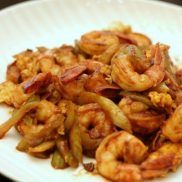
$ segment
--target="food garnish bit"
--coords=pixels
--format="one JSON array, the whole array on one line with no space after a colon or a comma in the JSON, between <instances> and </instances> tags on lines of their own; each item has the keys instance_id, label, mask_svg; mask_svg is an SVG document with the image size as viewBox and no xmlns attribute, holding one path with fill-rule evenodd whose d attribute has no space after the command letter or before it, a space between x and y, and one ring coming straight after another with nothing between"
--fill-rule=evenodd
<instances>
[{"instance_id":1,"label":"food garnish bit","mask_svg":"<svg viewBox=\"0 0 182 182\"><path fill-rule=\"evenodd\" d=\"M182 71L174 66L168 52L169 46L159 43L153 44L147 36L140 33L133 32L130 26L126 26L121 23L116 23L106 30L94 31L84 34L73 46L63 45L59 48L49 49L40 46L36 51L28 50L14 56L14 62L8 66L6 81L0 84L0 103L4 103L14 108L11 118L0 126L0 138L4 137L7 132L14 126L22 138L16 148L20 151L39 158L47 158L51 156L51 164L55 169L76 168L81 163L87 171L97 173L112 181L121 182L140 182L154 178L166 176L168 172L176 170L182 162ZM83 155L96 159L96 163L88 163L84 161Z\"/></svg>"}]
</instances>

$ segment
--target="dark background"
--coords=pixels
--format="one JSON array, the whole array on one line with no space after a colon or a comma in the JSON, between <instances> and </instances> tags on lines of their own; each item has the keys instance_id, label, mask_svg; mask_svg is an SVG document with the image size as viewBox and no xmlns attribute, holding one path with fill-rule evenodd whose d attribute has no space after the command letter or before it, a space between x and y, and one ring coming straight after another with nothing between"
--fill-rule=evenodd
<instances>
[{"instance_id":1,"label":"dark background","mask_svg":"<svg viewBox=\"0 0 182 182\"><path fill-rule=\"evenodd\" d=\"M13 4L19 3L25 1L29 1L27 0L0 0L0 9L4 8ZM177 4L182 6L182 0L161 0L164 1L172 3Z\"/></svg>"},{"instance_id":2,"label":"dark background","mask_svg":"<svg viewBox=\"0 0 182 182\"><path fill-rule=\"evenodd\" d=\"M29 1L27 0L0 0L0 9L2 9L14 4L19 3L25 1ZM161 0L163 1L175 4L177 4L182 6L182 0ZM12 181L8 179L0 174L0 182L7 181L7 182L11 182Z\"/></svg>"}]
</instances>

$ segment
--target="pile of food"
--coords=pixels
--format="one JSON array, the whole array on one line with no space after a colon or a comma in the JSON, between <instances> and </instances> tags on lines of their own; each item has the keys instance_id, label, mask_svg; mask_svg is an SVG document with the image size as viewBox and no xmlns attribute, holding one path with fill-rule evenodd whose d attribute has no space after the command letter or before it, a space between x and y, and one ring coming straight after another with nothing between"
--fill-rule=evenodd
<instances>
[{"instance_id":1,"label":"pile of food","mask_svg":"<svg viewBox=\"0 0 182 182\"><path fill-rule=\"evenodd\" d=\"M7 80L0 84L0 103L5 103L10 106L14 107L11 118L0 126L0 135L1 139L13 125L22 137L17 146L17 150L27 153L35 157L44 158L51 157L51 163L54 168L61 169L69 167L76 168L81 163L87 171L98 173L104 177L113 181L137 182L158 177L164 177L170 171L175 171L182 161L182 70L174 66L168 53L169 46L159 43L153 44L147 36L132 31L130 27L121 24L108 30L94 31L82 35L80 39L76 41L74 46L64 45L58 48L50 49L43 47L38 47L36 51L28 50L14 56L14 62L7 67ZM83 155L97 159L95 163L84 163Z\"/></svg>"}]
</instances>

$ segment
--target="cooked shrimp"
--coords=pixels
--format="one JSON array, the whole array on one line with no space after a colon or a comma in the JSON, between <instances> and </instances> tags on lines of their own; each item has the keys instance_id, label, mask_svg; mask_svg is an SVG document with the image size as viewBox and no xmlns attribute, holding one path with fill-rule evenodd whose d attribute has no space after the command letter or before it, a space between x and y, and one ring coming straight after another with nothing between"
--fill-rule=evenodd
<instances>
[{"instance_id":1,"label":"cooked shrimp","mask_svg":"<svg viewBox=\"0 0 182 182\"><path fill-rule=\"evenodd\" d=\"M152 43L150 39L146 35L139 33L133 32L123 33L119 31L116 30L115 32L114 30L112 31L119 39L121 44L124 43L132 44L143 47L150 46Z\"/></svg>"},{"instance_id":2,"label":"cooked shrimp","mask_svg":"<svg viewBox=\"0 0 182 182\"><path fill-rule=\"evenodd\" d=\"M182 144L166 143L155 152L151 153L147 159L141 164L142 177L145 179L149 179L159 177L164 177L170 171L175 171L177 168L182 162Z\"/></svg>"},{"instance_id":3,"label":"cooked shrimp","mask_svg":"<svg viewBox=\"0 0 182 182\"><path fill-rule=\"evenodd\" d=\"M168 138L173 142L182 142L182 104L178 106L174 112L169 118L166 122L164 126L162 128L163 135Z\"/></svg>"},{"instance_id":4,"label":"cooked shrimp","mask_svg":"<svg viewBox=\"0 0 182 182\"><path fill-rule=\"evenodd\" d=\"M111 32L109 31L95 31L87 33L83 35L82 34L81 40L77 42L79 48L84 52L88 54L93 56L94 55L99 55L106 51L108 47L114 44L119 44L119 40L118 37Z\"/></svg>"},{"instance_id":5,"label":"cooked shrimp","mask_svg":"<svg viewBox=\"0 0 182 182\"><path fill-rule=\"evenodd\" d=\"M39 57L39 62L41 63L40 68L44 72L52 70L53 71L60 68L61 67L68 66L72 66L76 64L77 64L78 61L77 56L74 52L74 48L72 46L64 45L58 48L55 48L50 50L50 49L43 51L43 52ZM43 69L42 67L43 65Z\"/></svg>"},{"instance_id":6,"label":"cooked shrimp","mask_svg":"<svg viewBox=\"0 0 182 182\"><path fill-rule=\"evenodd\" d=\"M165 116L164 114L160 114L151 109L149 106L143 103L138 101L133 101L132 99L125 97L127 98L124 98L120 101L119 106L128 118L132 125L132 130L140 134L148 134L153 132L157 130L162 125L164 120L165 120Z\"/></svg>"},{"instance_id":7,"label":"cooked shrimp","mask_svg":"<svg viewBox=\"0 0 182 182\"><path fill-rule=\"evenodd\" d=\"M52 103L48 101L44 100L41 100L37 109L36 112L35 116L38 121L40 121L44 122L53 115L57 113L59 113L59 109Z\"/></svg>"},{"instance_id":8,"label":"cooked shrimp","mask_svg":"<svg viewBox=\"0 0 182 182\"><path fill-rule=\"evenodd\" d=\"M105 50L101 55L97 55L93 56L93 59L103 63L106 64L110 64L112 58L116 52L120 47L120 45L118 44L114 44L112 45Z\"/></svg>"},{"instance_id":9,"label":"cooked shrimp","mask_svg":"<svg viewBox=\"0 0 182 182\"><path fill-rule=\"evenodd\" d=\"M144 57L146 59L140 58L141 54L137 59L138 56L139 49L137 48L133 45L128 45L124 47L121 48L115 55L112 59L111 63L112 65L112 70L111 74L113 81L119 85L122 88L129 91L143 91L155 86L159 84L164 78L165 74L164 69L164 65L163 67L165 56L164 58L165 53L164 48L165 46L157 44L155 47L154 64L147 69L148 70L140 69L137 73L136 66L133 65L137 64L135 60L139 59L139 58L144 60L139 61L144 65L152 60L151 58L149 59L145 54ZM142 72L141 74L138 72Z\"/></svg>"},{"instance_id":10,"label":"cooked shrimp","mask_svg":"<svg viewBox=\"0 0 182 182\"><path fill-rule=\"evenodd\" d=\"M23 136L27 133L28 133L32 126L32 125L37 123L37 122L36 118L34 118L27 114L27 115L24 116L21 120L22 121L19 121L15 127L18 132Z\"/></svg>"},{"instance_id":11,"label":"cooked shrimp","mask_svg":"<svg viewBox=\"0 0 182 182\"><path fill-rule=\"evenodd\" d=\"M64 45L59 48L55 48L51 50L47 50L43 52L44 53L40 55L38 60L40 65L40 68L43 73L51 72L54 75L58 75L64 72L66 66L67 67L76 65L78 61L77 57L74 53L74 48L71 46Z\"/></svg>"},{"instance_id":12,"label":"cooked shrimp","mask_svg":"<svg viewBox=\"0 0 182 182\"><path fill-rule=\"evenodd\" d=\"M131 133L132 132L131 127L131 125L129 121L125 115L122 111L113 101L109 99L94 93L90 92L82 91L84 92L79 92L81 93L77 96L76 101L79 105L80 104L84 105L82 104L94 103L98 103L101 107L109 116L114 125L127 131Z\"/></svg>"},{"instance_id":13,"label":"cooked shrimp","mask_svg":"<svg viewBox=\"0 0 182 182\"><path fill-rule=\"evenodd\" d=\"M53 104L50 102L45 100L41 100L36 108L36 111L33 118L29 115L28 114L18 123L17 128L19 132L23 135L27 134L33 127L35 130L36 126L38 129L40 123L43 124L46 124L48 120L51 116L60 112L58 108ZM41 126L40 128L42 128L42 125Z\"/></svg>"},{"instance_id":14,"label":"cooked shrimp","mask_svg":"<svg viewBox=\"0 0 182 182\"><path fill-rule=\"evenodd\" d=\"M65 84L66 83L62 83L61 79L58 77L54 77L54 81L56 89L61 93L64 98L70 100L74 101L83 90L84 92L84 85L88 76L84 74L80 75L82 76L76 75L75 74L76 78L75 76L74 80L70 81L69 82Z\"/></svg>"},{"instance_id":15,"label":"cooked shrimp","mask_svg":"<svg viewBox=\"0 0 182 182\"><path fill-rule=\"evenodd\" d=\"M134 41L136 41L137 45L140 46L148 46L152 44L151 40L145 35L140 33L132 32L128 34L128 37Z\"/></svg>"},{"instance_id":16,"label":"cooked shrimp","mask_svg":"<svg viewBox=\"0 0 182 182\"><path fill-rule=\"evenodd\" d=\"M112 31L112 33L118 37L120 42L120 44L132 44L137 45L137 42L133 39L132 39L129 37L130 33L129 34L125 34L119 31Z\"/></svg>"},{"instance_id":17,"label":"cooked shrimp","mask_svg":"<svg viewBox=\"0 0 182 182\"><path fill-rule=\"evenodd\" d=\"M101 108L97 103L93 103L85 105L79 107L77 112L78 114L78 122L80 127L82 139L82 144L85 149L90 150L96 149L103 138L105 137L114 131L114 125L113 125L111 120L110 119L107 115Z\"/></svg>"},{"instance_id":18,"label":"cooked shrimp","mask_svg":"<svg viewBox=\"0 0 182 182\"><path fill-rule=\"evenodd\" d=\"M119 131L121 132L117 132L113 133L105 138L97 149L96 154L97 168L99 173L103 176L113 181L132 182L137 182L142 181L142 177L140 169L138 165L135 164L140 164L145 158L146 157L148 148L137 138L134 136L124 131Z\"/></svg>"},{"instance_id":19,"label":"cooked shrimp","mask_svg":"<svg viewBox=\"0 0 182 182\"><path fill-rule=\"evenodd\" d=\"M35 116L36 120L37 118L37 123L35 124L30 125L30 127L27 131L23 132L26 134L24 136L27 142L30 146L35 146L43 142L48 140L57 138L58 136L57 130L63 125L64 118L59 109L59 108L50 102L45 100L41 100L39 104L36 111Z\"/></svg>"}]
</instances>

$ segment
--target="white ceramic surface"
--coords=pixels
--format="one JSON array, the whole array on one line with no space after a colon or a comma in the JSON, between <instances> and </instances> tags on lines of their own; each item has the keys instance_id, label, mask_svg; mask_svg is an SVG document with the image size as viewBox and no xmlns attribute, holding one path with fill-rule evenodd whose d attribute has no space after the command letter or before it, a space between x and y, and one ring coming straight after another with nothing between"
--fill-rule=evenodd
<instances>
[{"instance_id":1,"label":"white ceramic surface","mask_svg":"<svg viewBox=\"0 0 182 182\"><path fill-rule=\"evenodd\" d=\"M170 53L179 65L182 60L182 53L181 49L182 41L181 29L182 25L182 8L177 6L150 0L41 0L37 1L31 1L8 8L0 12L0 82L5 81L5 74L7 65L13 60L12 55L28 48L34 48L41 45L49 47L59 46L63 43L71 43L83 33L92 30L101 29L107 26L111 21L120 20L127 24L131 24L135 31L142 32L148 35L154 42L162 42L171 46ZM36 159L15 150L15 148L19 138L13 128L2 141L0 139L0 173L4 174L17 181L36 182L58 181L65 182L80 181L78 182L104 181L101 177L88 174L80 168L75 170L68 169L66 170L54 170L50 165L49 160ZM167 178L154 180L161 182L171 182L182 181L182 168L175 173L167 175ZM1 118L0 123L9 118L9 109L4 106L0 106L0 114Z\"/></svg>"}]
</instances>

